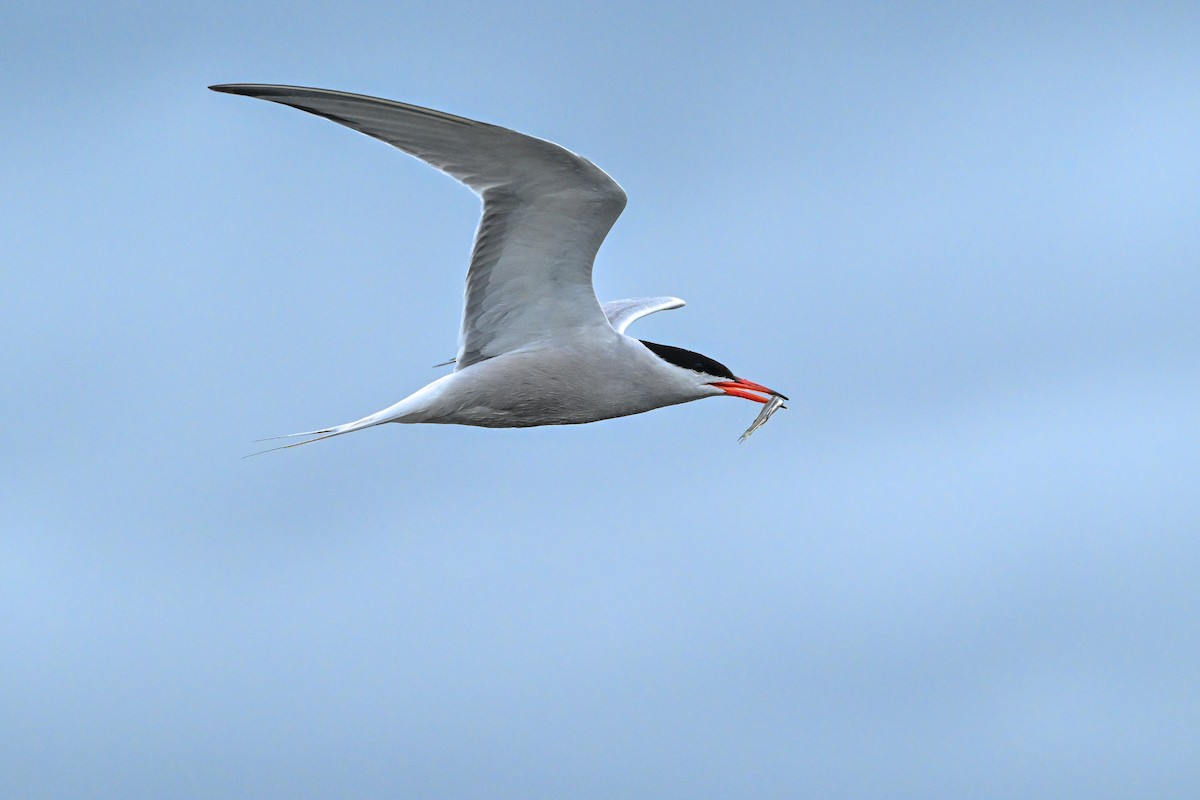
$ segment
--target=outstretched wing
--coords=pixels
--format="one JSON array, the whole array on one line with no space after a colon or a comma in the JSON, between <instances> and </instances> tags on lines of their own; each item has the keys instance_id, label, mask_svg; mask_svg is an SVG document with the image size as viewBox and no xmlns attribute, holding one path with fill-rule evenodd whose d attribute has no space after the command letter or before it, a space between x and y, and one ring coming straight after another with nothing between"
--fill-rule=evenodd
<instances>
[{"instance_id":1,"label":"outstretched wing","mask_svg":"<svg viewBox=\"0 0 1200 800\"><path fill-rule=\"evenodd\" d=\"M403 103L329 90L273 85L233 84L209 87L217 91L260 98L313 113L386 142L456 178L482 197L483 209L467 277L463 318L456 369L520 348L573 335L596 335L610 328L595 296L591 276L595 253L626 204L626 195L619 185L591 162L557 145L507 129Z\"/></svg>"},{"instance_id":2,"label":"outstretched wing","mask_svg":"<svg viewBox=\"0 0 1200 800\"><path fill-rule=\"evenodd\" d=\"M674 297L652 297L619 300L604 303L602 307L604 313L612 327L619 333L624 333L630 324L640 318L659 311L675 309L685 305L684 300Z\"/></svg>"}]
</instances>

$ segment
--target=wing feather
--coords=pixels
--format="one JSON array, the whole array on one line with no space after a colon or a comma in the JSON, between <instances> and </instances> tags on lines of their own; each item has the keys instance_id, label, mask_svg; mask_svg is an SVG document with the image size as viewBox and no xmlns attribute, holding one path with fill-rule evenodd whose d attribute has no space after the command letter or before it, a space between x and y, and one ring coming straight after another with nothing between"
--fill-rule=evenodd
<instances>
[{"instance_id":1,"label":"wing feather","mask_svg":"<svg viewBox=\"0 0 1200 800\"><path fill-rule=\"evenodd\" d=\"M230 84L210 87L217 91L260 98L313 113L383 141L451 175L481 196L483 207L467 277L456 370L506 352L574 335L588 336L611 330L592 288L592 267L597 250L626 203L626 195L619 185L589 161L557 145L504 128L405 103L324 89L256 84Z\"/></svg>"},{"instance_id":2,"label":"wing feather","mask_svg":"<svg viewBox=\"0 0 1200 800\"><path fill-rule=\"evenodd\" d=\"M647 298L637 298L605 302L602 307L609 322L618 333L624 333L630 324L640 318L655 312L679 308L685 305L684 300L674 297L651 297Z\"/></svg>"}]
</instances>

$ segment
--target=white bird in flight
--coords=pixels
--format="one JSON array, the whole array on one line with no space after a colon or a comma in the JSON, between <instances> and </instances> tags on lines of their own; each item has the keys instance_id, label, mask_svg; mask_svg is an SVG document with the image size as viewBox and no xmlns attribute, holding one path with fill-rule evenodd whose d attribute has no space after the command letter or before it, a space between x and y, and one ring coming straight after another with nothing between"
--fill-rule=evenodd
<instances>
[{"instance_id":1,"label":"white bird in flight","mask_svg":"<svg viewBox=\"0 0 1200 800\"><path fill-rule=\"evenodd\" d=\"M623 188L591 162L555 144L508 129L409 104L331 90L276 85L228 84L209 87L215 91L265 99L321 116L385 142L428 163L468 186L482 198L483 208L468 271L459 347L453 370L393 405L356 421L290 436L315 437L283 447L293 447L386 423L438 423L496 427L522 427L585 423L634 414L709 397L734 396L766 404L763 412L774 411L786 396L736 375L718 361L687 349L643 341L624 335L630 323L648 314L685 305L676 297L649 297L598 303L592 284L593 261L600 245L626 204Z\"/></svg>"}]
</instances>

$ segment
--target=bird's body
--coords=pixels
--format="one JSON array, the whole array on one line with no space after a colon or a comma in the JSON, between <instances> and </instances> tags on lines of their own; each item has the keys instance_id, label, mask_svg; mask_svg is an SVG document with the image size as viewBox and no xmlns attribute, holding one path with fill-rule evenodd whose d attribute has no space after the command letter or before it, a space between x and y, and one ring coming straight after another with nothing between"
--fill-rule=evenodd
<instances>
[{"instance_id":1,"label":"bird's body","mask_svg":"<svg viewBox=\"0 0 1200 800\"><path fill-rule=\"evenodd\" d=\"M637 340L614 331L611 336L555 343L542 348L506 353L444 376L376 416L388 417L378 421L433 422L491 427L524 427L586 423L638 413L697 399L696 384L660 365L662 361ZM621 363L621 371L605 372L607 365ZM710 388L705 394L719 397L723 391ZM604 380L595 380L596 374L604 374Z\"/></svg>"},{"instance_id":2,"label":"bird's body","mask_svg":"<svg viewBox=\"0 0 1200 800\"><path fill-rule=\"evenodd\" d=\"M684 305L677 297L654 297L599 304L592 289L591 270L597 249L626 204L625 193L608 175L585 159L551 143L502 128L411 105L330 90L249 84L213 86L216 91L252 96L296 107L366 133L421 159L460 180L482 197L484 206L468 273L459 349L454 372L431 383L391 407L354 422L303 434L324 438L389 422L462 424L486 427L520 427L588 423L713 396L730 395L762 402L778 392L737 377L719 362L680 348L646 342L625 335L626 326L643 315Z\"/></svg>"}]
</instances>

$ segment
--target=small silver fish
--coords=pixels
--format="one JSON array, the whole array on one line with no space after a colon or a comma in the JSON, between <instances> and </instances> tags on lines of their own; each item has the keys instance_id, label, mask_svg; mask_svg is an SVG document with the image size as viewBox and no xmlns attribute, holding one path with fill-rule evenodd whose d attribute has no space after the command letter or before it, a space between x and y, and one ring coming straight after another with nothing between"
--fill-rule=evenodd
<instances>
[{"instance_id":1,"label":"small silver fish","mask_svg":"<svg viewBox=\"0 0 1200 800\"><path fill-rule=\"evenodd\" d=\"M782 408L786 408L783 398L777 395L773 395L768 402L764 404L760 412L750 426L739 438L739 444L743 442L760 427L765 424L776 411Z\"/></svg>"}]
</instances>

